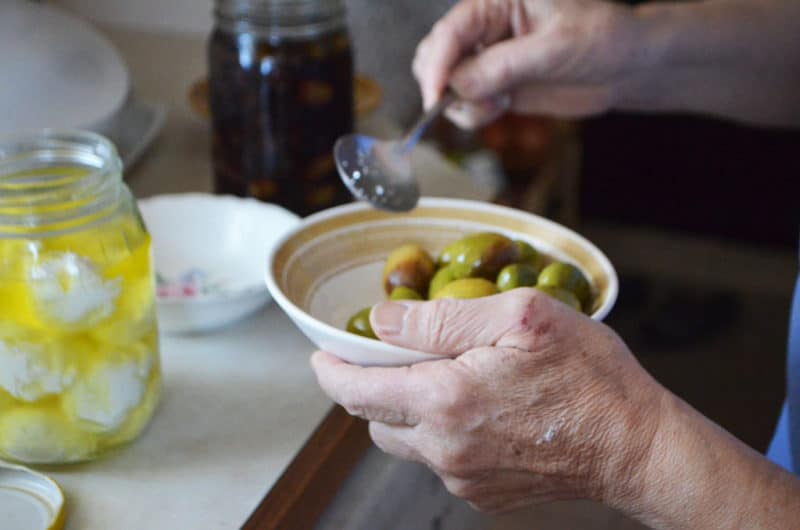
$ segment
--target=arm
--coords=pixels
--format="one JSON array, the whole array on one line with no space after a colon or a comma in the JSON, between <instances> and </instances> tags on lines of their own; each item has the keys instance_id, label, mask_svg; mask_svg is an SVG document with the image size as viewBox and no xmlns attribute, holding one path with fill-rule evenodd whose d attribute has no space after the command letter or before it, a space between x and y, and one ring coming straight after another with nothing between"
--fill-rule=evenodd
<instances>
[{"instance_id":1,"label":"arm","mask_svg":"<svg viewBox=\"0 0 800 530\"><path fill-rule=\"evenodd\" d=\"M676 398L645 372L618 337L606 327L532 289L516 289L501 295L479 299L379 304L372 312L373 329L385 342L454 357L401 368L363 368L349 365L324 352L315 354L311 361L323 390L350 412L370 420L370 433L378 447L400 457L425 463L436 472L451 492L485 511L503 511L557 499L588 498L601 501L654 527L667 529L792 528L800 522L800 480L778 468Z\"/></svg>"},{"instance_id":2,"label":"arm","mask_svg":"<svg viewBox=\"0 0 800 530\"><path fill-rule=\"evenodd\" d=\"M673 395L668 395L663 405L661 425L653 441L647 466L640 477L632 483L637 493L630 496L623 494L611 503L626 513L655 528L738 528L757 529L792 528L800 524L800 480L772 463L713 423Z\"/></svg>"},{"instance_id":3,"label":"arm","mask_svg":"<svg viewBox=\"0 0 800 530\"><path fill-rule=\"evenodd\" d=\"M792 126L800 126L800 3L792 0L708 0L700 3L655 3L642 5L636 9L636 22L642 29L644 51L638 58L637 73L620 93L619 108L645 110L677 110L709 113L757 124Z\"/></svg>"},{"instance_id":4,"label":"arm","mask_svg":"<svg viewBox=\"0 0 800 530\"><path fill-rule=\"evenodd\" d=\"M510 96L510 107L519 112L553 114L563 116L586 116L612 109L651 111L682 111L707 113L755 124L781 126L800 126L800 3L793 0L707 0L699 2L653 2L633 8L599 0L462 0L440 21L418 47L414 68L426 105L432 104L448 83L471 105L449 114L461 126L475 126L497 115L500 95Z\"/></svg>"}]
</instances>

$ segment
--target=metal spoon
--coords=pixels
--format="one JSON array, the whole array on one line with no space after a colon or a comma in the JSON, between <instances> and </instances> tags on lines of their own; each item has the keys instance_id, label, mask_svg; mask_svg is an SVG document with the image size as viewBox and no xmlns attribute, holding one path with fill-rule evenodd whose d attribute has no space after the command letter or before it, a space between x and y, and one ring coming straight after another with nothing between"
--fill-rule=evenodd
<instances>
[{"instance_id":1,"label":"metal spoon","mask_svg":"<svg viewBox=\"0 0 800 530\"><path fill-rule=\"evenodd\" d=\"M410 153L436 117L456 99L455 93L449 91L442 96L437 104L421 117L401 141L382 141L365 135L353 134L340 137L334 146L334 156L340 177L351 192L357 199L369 202L376 208L397 212L411 211L416 205L419 198L419 186L411 168Z\"/></svg>"}]
</instances>

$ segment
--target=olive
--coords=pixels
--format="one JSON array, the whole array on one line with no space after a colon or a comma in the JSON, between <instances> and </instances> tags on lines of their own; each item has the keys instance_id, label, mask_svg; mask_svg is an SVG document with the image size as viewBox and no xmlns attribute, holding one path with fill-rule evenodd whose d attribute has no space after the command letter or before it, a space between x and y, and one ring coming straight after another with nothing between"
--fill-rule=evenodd
<instances>
[{"instance_id":1,"label":"olive","mask_svg":"<svg viewBox=\"0 0 800 530\"><path fill-rule=\"evenodd\" d=\"M433 299L436 293L444 286L456 279L451 268L449 267L443 267L436 272L430 282L428 293L428 298Z\"/></svg>"},{"instance_id":2,"label":"olive","mask_svg":"<svg viewBox=\"0 0 800 530\"><path fill-rule=\"evenodd\" d=\"M513 243L517 248L519 254L517 260L519 263L523 263L535 268L537 273L540 272L544 265L544 258L533 246L526 242L521 240L514 240Z\"/></svg>"},{"instance_id":3,"label":"olive","mask_svg":"<svg viewBox=\"0 0 800 530\"><path fill-rule=\"evenodd\" d=\"M370 306L359 311L350 318L346 326L347 331L361 336L373 339L377 339L377 337L373 331L369 319L371 310Z\"/></svg>"},{"instance_id":4,"label":"olive","mask_svg":"<svg viewBox=\"0 0 800 530\"><path fill-rule=\"evenodd\" d=\"M397 286L405 286L419 293L426 292L430 281L435 271L434 262L428 253L418 245L408 244L397 248L391 252L385 264L383 272L383 284L385 292L389 295Z\"/></svg>"},{"instance_id":5,"label":"olive","mask_svg":"<svg viewBox=\"0 0 800 530\"><path fill-rule=\"evenodd\" d=\"M508 265L501 270L497 278L496 283L497 287L500 292L504 292L519 287L528 287L536 285L539 271L534 267L525 263L517 263Z\"/></svg>"},{"instance_id":6,"label":"olive","mask_svg":"<svg viewBox=\"0 0 800 530\"><path fill-rule=\"evenodd\" d=\"M332 158L331 147L337 138L352 128L352 52L344 29L331 31L317 37L299 40L281 36L249 35L246 41L241 39L239 31L228 32L216 31L209 37L210 78L208 88L208 106L213 117L213 162L216 186L219 191L236 195L252 196L280 204L301 215L306 215L323 208L348 201L350 196L337 174ZM247 64L239 63L240 53L246 52L249 58ZM275 163L275 145L281 146L279 163ZM251 64L270 64L268 69L253 69ZM281 123L282 127L264 127L263 123ZM270 94L270 105L263 105L264 94ZM288 108L291 120L281 121ZM323 120L317 119L321 112L327 117Z\"/></svg>"},{"instance_id":7,"label":"olive","mask_svg":"<svg viewBox=\"0 0 800 530\"><path fill-rule=\"evenodd\" d=\"M494 281L499 271L505 266L516 261L519 254L519 249L508 237L495 233L477 233L463 238L447 246L442 252L440 258L440 264L446 264L452 268L455 278L481 277Z\"/></svg>"},{"instance_id":8,"label":"olive","mask_svg":"<svg viewBox=\"0 0 800 530\"><path fill-rule=\"evenodd\" d=\"M539 275L537 286L558 287L571 291L578 299L582 305L588 305L590 300L591 292L590 284L582 272L575 266L567 263L559 262L555 262L544 268Z\"/></svg>"},{"instance_id":9,"label":"olive","mask_svg":"<svg viewBox=\"0 0 800 530\"><path fill-rule=\"evenodd\" d=\"M494 283L482 278L464 278L454 280L438 290L431 299L453 298L460 299L476 298L497 294L497 288Z\"/></svg>"},{"instance_id":10,"label":"olive","mask_svg":"<svg viewBox=\"0 0 800 530\"><path fill-rule=\"evenodd\" d=\"M390 300L423 300L423 297L419 293L412 289L404 286L399 286L393 289L389 297Z\"/></svg>"},{"instance_id":11,"label":"olive","mask_svg":"<svg viewBox=\"0 0 800 530\"><path fill-rule=\"evenodd\" d=\"M560 301L580 312L582 309L581 304L577 297L570 291L559 287L543 286L537 286L535 288L551 297Z\"/></svg>"}]
</instances>

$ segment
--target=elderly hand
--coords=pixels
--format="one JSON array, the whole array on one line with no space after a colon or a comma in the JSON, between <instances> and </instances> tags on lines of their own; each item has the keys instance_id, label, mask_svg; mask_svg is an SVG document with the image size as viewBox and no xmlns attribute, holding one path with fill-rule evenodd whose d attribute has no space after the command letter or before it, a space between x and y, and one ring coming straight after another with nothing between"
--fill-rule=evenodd
<instances>
[{"instance_id":1,"label":"elderly hand","mask_svg":"<svg viewBox=\"0 0 800 530\"><path fill-rule=\"evenodd\" d=\"M658 428L662 398L666 392L640 366L621 340L608 328L533 289L516 289L500 295L472 300L442 300L427 302L387 302L376 306L371 315L373 327L382 340L396 345L452 357L401 368L358 367L348 364L325 352L314 353L312 364L322 388L352 414L370 420L370 434L378 447L399 457L425 463L440 476L450 491L486 511L502 511L548 500L574 498L591 498L615 504L637 492L640 472L650 457L651 444Z\"/></svg>"},{"instance_id":2,"label":"elderly hand","mask_svg":"<svg viewBox=\"0 0 800 530\"><path fill-rule=\"evenodd\" d=\"M418 46L413 69L420 85L425 106L431 106L449 83L466 103L451 107L447 115L460 126L470 128L491 120L508 107L522 113L545 113L566 116L584 116L609 109L621 98L623 89L640 57L637 48L641 44L633 9L626 6L598 0L462 0L434 26L431 32Z\"/></svg>"}]
</instances>

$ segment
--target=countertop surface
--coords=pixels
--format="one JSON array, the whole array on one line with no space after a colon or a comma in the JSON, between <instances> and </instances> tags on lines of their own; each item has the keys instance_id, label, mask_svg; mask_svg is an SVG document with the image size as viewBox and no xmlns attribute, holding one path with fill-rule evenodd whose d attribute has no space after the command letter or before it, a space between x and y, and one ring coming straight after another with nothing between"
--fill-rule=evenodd
<instances>
[{"instance_id":1,"label":"countertop surface","mask_svg":"<svg viewBox=\"0 0 800 530\"><path fill-rule=\"evenodd\" d=\"M274 303L258 314L220 333L181 337L162 337L163 387L162 401L151 425L135 443L99 461L65 468L43 470L58 481L67 496L67 530L220 529L240 528L329 409L332 403L321 393L307 362L312 346Z\"/></svg>"}]
</instances>

